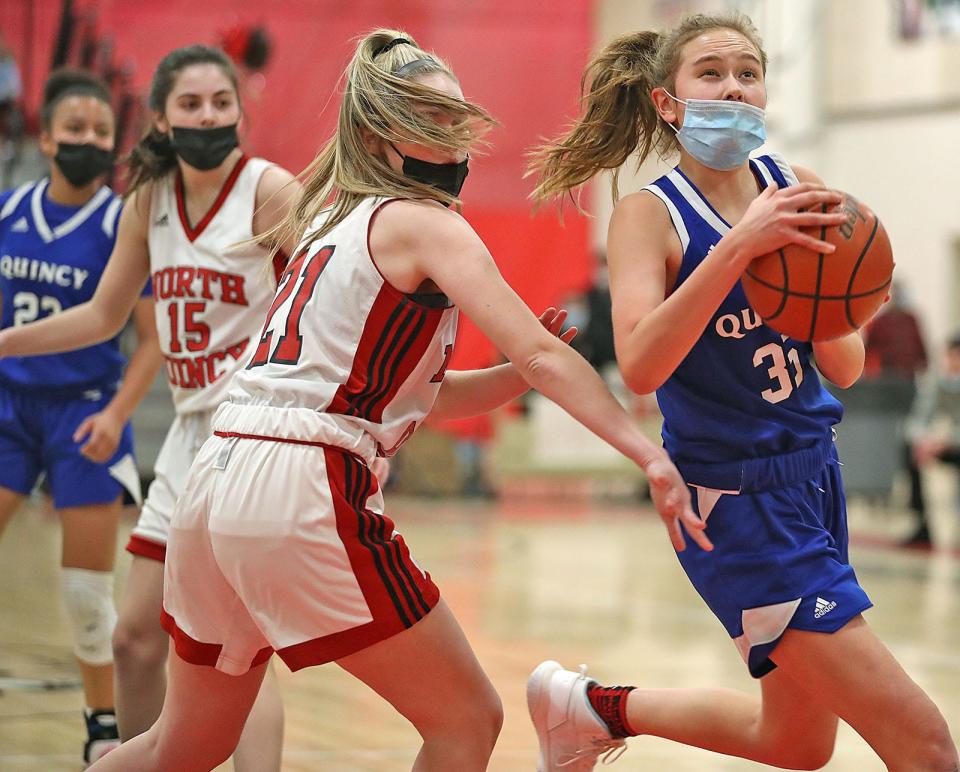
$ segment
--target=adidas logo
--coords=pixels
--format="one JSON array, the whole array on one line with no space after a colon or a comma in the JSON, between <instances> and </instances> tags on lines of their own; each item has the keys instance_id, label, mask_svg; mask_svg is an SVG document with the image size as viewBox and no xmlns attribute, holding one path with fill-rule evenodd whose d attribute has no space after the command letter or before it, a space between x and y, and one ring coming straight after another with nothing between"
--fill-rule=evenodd
<instances>
[{"instance_id":1,"label":"adidas logo","mask_svg":"<svg viewBox=\"0 0 960 772\"><path fill-rule=\"evenodd\" d=\"M25 217L21 217L11 226L11 231L20 233L29 231L29 226Z\"/></svg>"},{"instance_id":2,"label":"adidas logo","mask_svg":"<svg viewBox=\"0 0 960 772\"><path fill-rule=\"evenodd\" d=\"M837 603L833 601L827 601L817 596L816 603L816 607L814 617L818 619L830 612L837 606Z\"/></svg>"},{"instance_id":3,"label":"adidas logo","mask_svg":"<svg viewBox=\"0 0 960 772\"><path fill-rule=\"evenodd\" d=\"M155 226L164 226L169 224L168 216L165 212L152 224Z\"/></svg>"}]
</instances>

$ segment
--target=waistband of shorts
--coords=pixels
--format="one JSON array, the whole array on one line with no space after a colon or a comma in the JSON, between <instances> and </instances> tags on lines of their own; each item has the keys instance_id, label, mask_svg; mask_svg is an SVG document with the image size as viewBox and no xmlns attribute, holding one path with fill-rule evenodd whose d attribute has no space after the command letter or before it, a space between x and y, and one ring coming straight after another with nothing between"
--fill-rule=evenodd
<instances>
[{"instance_id":1,"label":"waistband of shorts","mask_svg":"<svg viewBox=\"0 0 960 772\"><path fill-rule=\"evenodd\" d=\"M750 493L777 489L793 485L816 476L829 461L838 459L832 436L828 436L810 447L781 455L719 463L704 463L676 460L675 464L686 482L690 485L732 492Z\"/></svg>"},{"instance_id":2,"label":"waistband of shorts","mask_svg":"<svg viewBox=\"0 0 960 772\"><path fill-rule=\"evenodd\" d=\"M219 407L213 417L211 429L213 433L222 436L234 436L340 448L370 463L376 456L376 443L370 435L358 429L346 426L336 420L333 416L306 408L233 403L224 401Z\"/></svg>"},{"instance_id":3,"label":"waistband of shorts","mask_svg":"<svg viewBox=\"0 0 960 772\"><path fill-rule=\"evenodd\" d=\"M40 399L59 400L99 399L115 395L118 390L118 383L112 380L107 382L97 381L84 384L73 384L61 385L46 383L22 383L7 377L0 372L0 387L14 393Z\"/></svg>"}]
</instances>

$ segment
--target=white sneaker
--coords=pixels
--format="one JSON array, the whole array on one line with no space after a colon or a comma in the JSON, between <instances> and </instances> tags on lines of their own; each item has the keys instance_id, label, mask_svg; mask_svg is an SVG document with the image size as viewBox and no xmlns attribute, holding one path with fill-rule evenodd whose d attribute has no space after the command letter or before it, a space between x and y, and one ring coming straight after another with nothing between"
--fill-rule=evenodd
<instances>
[{"instance_id":1,"label":"white sneaker","mask_svg":"<svg viewBox=\"0 0 960 772\"><path fill-rule=\"evenodd\" d=\"M91 741L85 746L84 757L84 764L85 768L104 757L107 753L120 747L121 742L117 739L112 740L99 740Z\"/></svg>"},{"instance_id":2,"label":"white sneaker","mask_svg":"<svg viewBox=\"0 0 960 772\"><path fill-rule=\"evenodd\" d=\"M586 665L581 665L579 673L565 670L556 661L545 661L534 670L528 679L527 690L528 709L538 736L540 752L537 772L587 772L594 769L596 762L602 757L605 764L612 763L626 750L625 740L612 737L606 725L590 704L586 694L587 685L594 682L586 677Z\"/></svg>"}]
</instances>

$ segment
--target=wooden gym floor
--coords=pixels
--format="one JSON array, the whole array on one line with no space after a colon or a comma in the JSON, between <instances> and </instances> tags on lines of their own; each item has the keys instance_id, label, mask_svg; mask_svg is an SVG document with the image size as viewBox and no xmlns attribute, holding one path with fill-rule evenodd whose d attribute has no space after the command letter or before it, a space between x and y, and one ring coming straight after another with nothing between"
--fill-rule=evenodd
<instances>
[{"instance_id":1,"label":"wooden gym floor","mask_svg":"<svg viewBox=\"0 0 960 772\"><path fill-rule=\"evenodd\" d=\"M388 507L419 562L432 572L502 697L507 718L490 769L505 772L535 769L536 741L525 711L524 687L528 671L543 658L555 658L572 668L585 661L597 679L656 686L709 685L755 690L732 644L683 576L658 519L647 506L604 505L571 495L555 500L509 495L494 503L388 498ZM13 521L0 547L0 770L80 770L81 697L58 593L59 524L40 504L30 504ZM866 617L916 680L931 693L960 740L960 533L953 510L953 480L942 478L936 503L939 549L920 553L894 547L909 525L902 512L878 512L864 504L851 504L854 566L876 606ZM284 771L381 772L409 769L419 743L415 732L374 694L332 665L291 674L279 669L287 716ZM685 772L758 770L766 767L650 738L636 738L613 769ZM858 736L842 725L835 756L826 769L836 772L880 772L884 768ZM125 552L118 557L118 594L129 563ZM123 537L132 525L132 512L124 521Z\"/></svg>"}]
</instances>

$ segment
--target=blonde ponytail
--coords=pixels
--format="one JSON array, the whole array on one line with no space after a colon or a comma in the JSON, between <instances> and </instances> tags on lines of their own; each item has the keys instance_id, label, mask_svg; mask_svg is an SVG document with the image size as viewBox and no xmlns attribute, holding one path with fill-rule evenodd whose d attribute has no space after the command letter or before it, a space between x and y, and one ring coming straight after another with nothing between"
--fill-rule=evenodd
<instances>
[{"instance_id":1,"label":"blonde ponytail","mask_svg":"<svg viewBox=\"0 0 960 772\"><path fill-rule=\"evenodd\" d=\"M299 239L322 214L325 218L308 235L305 247L327 233L345 218L364 198L375 196L414 199L430 198L448 204L458 203L456 198L410 178L392 169L385 159L370 153L364 141L363 130L386 142L413 142L448 152L474 152L484 133L494 122L487 112L473 103L456 99L416 81L418 75L441 72L456 81L452 71L439 57L420 48L412 36L400 30L377 29L364 36L358 43L355 53L344 74L344 90L336 132L301 176L305 186L288 217L265 236L272 243L281 243L290 238ZM417 107L435 106L453 117L452 126L443 126L423 115Z\"/></svg>"}]
</instances>

